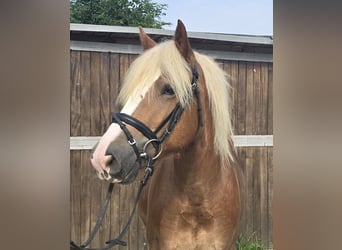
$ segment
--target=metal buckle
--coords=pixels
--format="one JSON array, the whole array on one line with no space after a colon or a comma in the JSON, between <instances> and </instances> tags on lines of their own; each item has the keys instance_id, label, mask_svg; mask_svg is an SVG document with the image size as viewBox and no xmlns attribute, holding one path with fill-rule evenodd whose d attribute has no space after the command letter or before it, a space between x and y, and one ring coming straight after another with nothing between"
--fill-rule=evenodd
<instances>
[{"instance_id":1,"label":"metal buckle","mask_svg":"<svg viewBox=\"0 0 342 250\"><path fill-rule=\"evenodd\" d=\"M136 139L135 141L134 137L132 142L128 140L129 145L132 146L136 144Z\"/></svg>"}]
</instances>

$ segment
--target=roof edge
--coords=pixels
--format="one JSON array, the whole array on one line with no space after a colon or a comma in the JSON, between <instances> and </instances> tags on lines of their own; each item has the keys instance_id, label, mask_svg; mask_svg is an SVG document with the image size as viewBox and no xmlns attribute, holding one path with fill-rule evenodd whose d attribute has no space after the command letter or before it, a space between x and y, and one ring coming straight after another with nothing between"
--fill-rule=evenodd
<instances>
[{"instance_id":1,"label":"roof edge","mask_svg":"<svg viewBox=\"0 0 342 250\"><path fill-rule=\"evenodd\" d=\"M189 38L197 39L214 40L233 42L240 43L258 44L273 45L273 36L250 35L232 34L217 33L199 32L193 32L189 31L188 34ZM139 32L138 27L118 26L103 25L83 24L70 23L70 32L76 32L113 33L121 33L138 34ZM149 28L143 28L147 34L156 35L168 36L172 37L174 34L174 30L169 30Z\"/></svg>"}]
</instances>

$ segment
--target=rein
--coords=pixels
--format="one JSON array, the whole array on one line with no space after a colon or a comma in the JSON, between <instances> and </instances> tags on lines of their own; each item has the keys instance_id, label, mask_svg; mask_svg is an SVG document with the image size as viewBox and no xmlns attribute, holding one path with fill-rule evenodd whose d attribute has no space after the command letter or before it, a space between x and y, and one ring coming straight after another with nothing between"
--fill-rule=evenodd
<instances>
[{"instance_id":1,"label":"rein","mask_svg":"<svg viewBox=\"0 0 342 250\"><path fill-rule=\"evenodd\" d=\"M144 176L140 183L134 205L128 220L125 226L117 238L107 241L105 247L101 248L86 248L91 243L99 229L102 222L111 197L112 192L114 187L114 183L110 183L107 190L106 197L95 225L88 238L84 243L79 246L72 241L70 243L70 250L106 250L118 245L125 246L128 244L122 240L130 225L143 189L149 178L153 173L153 163L160 155L162 151L162 144L169 135L170 135L183 113L184 109L178 102L175 107L165 119L160 124L155 131L153 131L140 121L133 117L124 113L112 113L112 123L117 123L126 136L129 144L133 149L140 165L142 159L145 159L147 163ZM192 75L191 86L197 101L198 121L199 127L203 126L201 103L199 89L197 83L199 76L197 69L195 67L191 67ZM144 135L148 140L143 147L141 153L136 145L136 141L125 125L128 124L132 126ZM153 156L149 155L146 151L149 144L152 144L156 150ZM157 133L166 125L168 126L159 138L157 137Z\"/></svg>"},{"instance_id":2,"label":"rein","mask_svg":"<svg viewBox=\"0 0 342 250\"><path fill-rule=\"evenodd\" d=\"M146 184L149 178L153 173L153 167L152 162L153 164L152 158L148 163L145 169L145 173L143 179L141 180L136 198L134 202L134 205L128 220L125 226L118 236L118 237L113 240L106 241L106 246L102 248L86 248L91 243L99 229L105 215L105 213L109 203L114 186L114 183L110 183L107 190L106 197L101 209L95 225L91 232L89 237L84 243L79 246L72 241L70 243L70 250L106 250L111 248L117 245L128 246L126 242L122 240L123 237L127 231L130 225L136 210L138 202L140 198L143 188Z\"/></svg>"}]
</instances>

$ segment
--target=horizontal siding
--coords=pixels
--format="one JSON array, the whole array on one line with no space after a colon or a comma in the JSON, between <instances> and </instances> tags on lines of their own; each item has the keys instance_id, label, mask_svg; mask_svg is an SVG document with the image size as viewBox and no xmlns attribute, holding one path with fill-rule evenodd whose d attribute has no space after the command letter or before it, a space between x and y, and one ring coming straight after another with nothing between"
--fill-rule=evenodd
<instances>
[{"instance_id":1,"label":"horizontal siding","mask_svg":"<svg viewBox=\"0 0 342 250\"><path fill-rule=\"evenodd\" d=\"M235 147L272 147L273 145L273 136L271 135L236 135L232 137L234 144ZM77 137L70 137L70 150L81 150L92 149L95 145L100 139L102 137L98 136L90 137L83 136L79 136Z\"/></svg>"}]
</instances>

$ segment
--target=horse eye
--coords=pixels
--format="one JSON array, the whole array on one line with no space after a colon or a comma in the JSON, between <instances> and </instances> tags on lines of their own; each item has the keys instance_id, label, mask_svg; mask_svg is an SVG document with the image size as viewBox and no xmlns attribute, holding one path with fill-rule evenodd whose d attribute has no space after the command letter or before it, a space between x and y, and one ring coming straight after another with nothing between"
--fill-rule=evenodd
<instances>
[{"instance_id":1,"label":"horse eye","mask_svg":"<svg viewBox=\"0 0 342 250\"><path fill-rule=\"evenodd\" d=\"M173 95L175 94L173 89L172 88L169 84L168 84L164 86L161 92L162 95Z\"/></svg>"}]
</instances>

